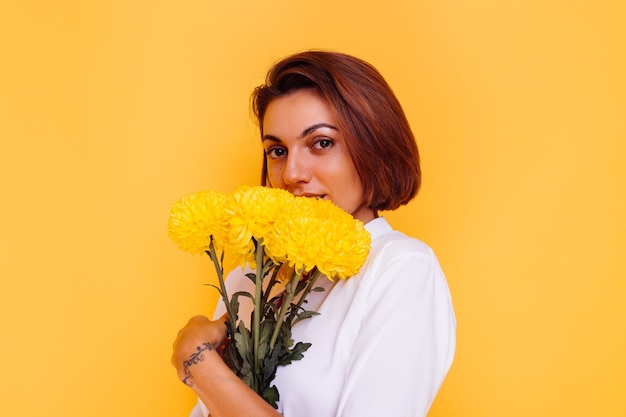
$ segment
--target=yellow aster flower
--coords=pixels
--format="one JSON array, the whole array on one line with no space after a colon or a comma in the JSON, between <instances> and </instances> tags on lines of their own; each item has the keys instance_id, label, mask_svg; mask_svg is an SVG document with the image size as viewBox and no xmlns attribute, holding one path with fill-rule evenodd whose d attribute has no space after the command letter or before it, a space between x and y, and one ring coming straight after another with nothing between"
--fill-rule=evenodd
<instances>
[{"instance_id":1,"label":"yellow aster flower","mask_svg":"<svg viewBox=\"0 0 626 417\"><path fill-rule=\"evenodd\" d=\"M168 226L168 235L178 246L181 250L191 253L202 253L209 249L211 235L214 239L214 245L219 249L223 248L224 225L226 218L226 213L224 209L225 195L214 191L204 191L185 196L173 205L170 214Z\"/></svg>"},{"instance_id":2,"label":"yellow aster flower","mask_svg":"<svg viewBox=\"0 0 626 417\"><path fill-rule=\"evenodd\" d=\"M371 238L368 232L364 228L362 223L329 201L319 200L303 197L294 197L292 203L286 206L277 214L274 224L273 232L267 242L267 251L270 256L285 261L297 270L303 268L306 273L315 267L322 273L331 279L337 278L344 279L356 274L368 255Z\"/></svg>"},{"instance_id":3,"label":"yellow aster flower","mask_svg":"<svg viewBox=\"0 0 626 417\"><path fill-rule=\"evenodd\" d=\"M271 232L272 225L277 213L281 211L284 205L288 204L295 197L285 190L258 186L256 187L244 186L238 188L233 192L231 203L226 208L227 212L234 218L237 218L240 222L239 226L246 229L246 234L250 234L259 239Z\"/></svg>"},{"instance_id":4,"label":"yellow aster flower","mask_svg":"<svg viewBox=\"0 0 626 417\"><path fill-rule=\"evenodd\" d=\"M277 214L288 201L294 198L291 194L284 190L258 186L257 187L243 186L235 190L227 201L225 209L229 216L227 227L228 231L225 244L229 248L225 251L232 257L234 264L243 266L246 262L255 267L254 253L255 249L253 238L258 242L262 238L266 240L271 233L273 222Z\"/></svg>"},{"instance_id":5,"label":"yellow aster flower","mask_svg":"<svg viewBox=\"0 0 626 417\"><path fill-rule=\"evenodd\" d=\"M193 253L199 253L208 250L211 235L216 249L224 252L226 258L224 268L243 266L247 263L256 268L255 256L256 244L262 239L266 254L277 264L287 264L296 270L310 271L315 267L327 277L345 279L357 273L367 256L371 239L363 224L329 201L294 196L285 190L262 187L240 187L228 196L212 191L207 191L189 195L174 205L170 214L169 235L182 250Z\"/></svg>"}]
</instances>

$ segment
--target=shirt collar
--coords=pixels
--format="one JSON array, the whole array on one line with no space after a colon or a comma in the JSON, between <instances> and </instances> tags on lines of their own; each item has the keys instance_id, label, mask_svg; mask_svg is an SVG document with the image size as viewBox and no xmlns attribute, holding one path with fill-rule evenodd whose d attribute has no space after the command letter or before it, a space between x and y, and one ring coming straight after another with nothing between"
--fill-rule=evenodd
<instances>
[{"instance_id":1,"label":"shirt collar","mask_svg":"<svg viewBox=\"0 0 626 417\"><path fill-rule=\"evenodd\" d=\"M380 236L393 230L392 228L385 218L381 216L374 219L370 221L364 225L365 228L370 234L373 240L374 239Z\"/></svg>"}]
</instances>

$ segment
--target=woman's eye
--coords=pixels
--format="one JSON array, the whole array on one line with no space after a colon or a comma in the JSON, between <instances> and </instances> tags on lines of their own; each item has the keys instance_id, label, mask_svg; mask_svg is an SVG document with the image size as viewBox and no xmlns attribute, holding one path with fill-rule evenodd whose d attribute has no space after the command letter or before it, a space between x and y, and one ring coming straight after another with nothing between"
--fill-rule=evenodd
<instances>
[{"instance_id":1,"label":"woman's eye","mask_svg":"<svg viewBox=\"0 0 626 417\"><path fill-rule=\"evenodd\" d=\"M333 145L333 141L330 139L320 139L315 143L315 147L319 149L325 149Z\"/></svg>"},{"instance_id":2,"label":"woman's eye","mask_svg":"<svg viewBox=\"0 0 626 417\"><path fill-rule=\"evenodd\" d=\"M271 148L265 151L265 152L268 157L272 159L276 159L286 154L286 153L285 149L279 148Z\"/></svg>"}]
</instances>

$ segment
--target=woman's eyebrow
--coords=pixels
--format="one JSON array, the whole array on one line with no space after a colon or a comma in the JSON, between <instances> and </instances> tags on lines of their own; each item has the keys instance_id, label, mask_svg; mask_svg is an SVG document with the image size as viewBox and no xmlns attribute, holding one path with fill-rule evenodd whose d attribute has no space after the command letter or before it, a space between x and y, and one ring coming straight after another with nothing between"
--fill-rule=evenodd
<instances>
[{"instance_id":1,"label":"woman's eyebrow","mask_svg":"<svg viewBox=\"0 0 626 417\"><path fill-rule=\"evenodd\" d=\"M331 129L336 131L340 130L338 128L330 124L326 123L319 123L312 125L303 130L301 134L296 139L301 139L305 137L315 131L322 128L326 128ZM262 142L267 140L279 143L283 141L279 138L270 134L264 134L262 138Z\"/></svg>"},{"instance_id":2,"label":"woman's eyebrow","mask_svg":"<svg viewBox=\"0 0 626 417\"><path fill-rule=\"evenodd\" d=\"M338 131L338 128L334 126L327 123L317 123L303 130L298 139L300 139L308 135L314 131L321 128L328 128L333 130Z\"/></svg>"},{"instance_id":3,"label":"woman's eyebrow","mask_svg":"<svg viewBox=\"0 0 626 417\"><path fill-rule=\"evenodd\" d=\"M271 135L265 134L264 136L263 134L262 141L264 141L268 140L279 143L282 142L278 137Z\"/></svg>"}]
</instances>

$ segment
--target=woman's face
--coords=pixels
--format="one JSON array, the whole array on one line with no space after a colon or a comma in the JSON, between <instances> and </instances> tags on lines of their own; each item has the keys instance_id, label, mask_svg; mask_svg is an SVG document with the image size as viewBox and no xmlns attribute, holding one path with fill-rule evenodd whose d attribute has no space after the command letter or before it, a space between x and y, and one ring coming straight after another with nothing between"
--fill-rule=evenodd
<instances>
[{"instance_id":1,"label":"woman's face","mask_svg":"<svg viewBox=\"0 0 626 417\"><path fill-rule=\"evenodd\" d=\"M263 145L266 154L269 182L272 187L284 189L298 196L318 197L330 200L338 206L366 224L376 216L363 202L363 188L362 184L334 115L329 106L315 92L308 90L300 90L270 101L263 120Z\"/></svg>"}]
</instances>

